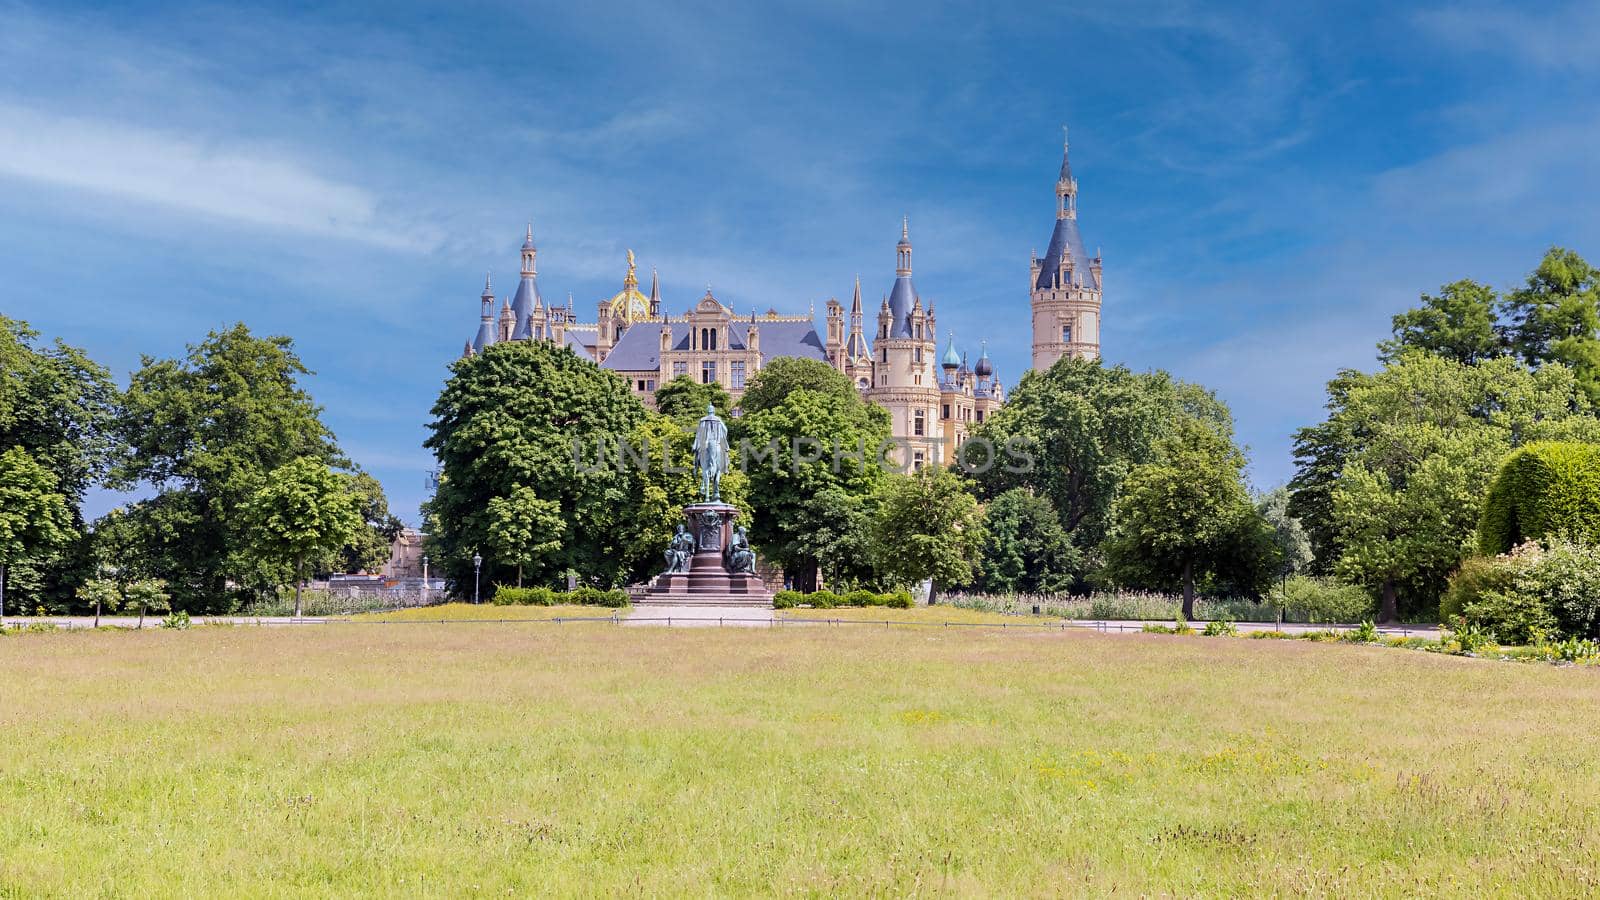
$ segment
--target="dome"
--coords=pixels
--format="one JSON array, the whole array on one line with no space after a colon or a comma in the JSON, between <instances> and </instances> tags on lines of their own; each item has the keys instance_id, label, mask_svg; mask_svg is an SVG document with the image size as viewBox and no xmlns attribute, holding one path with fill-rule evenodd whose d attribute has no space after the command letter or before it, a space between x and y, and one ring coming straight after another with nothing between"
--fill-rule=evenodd
<instances>
[{"instance_id":1,"label":"dome","mask_svg":"<svg viewBox=\"0 0 1600 900\"><path fill-rule=\"evenodd\" d=\"M961 356L957 351L953 344L953 334L947 343L947 348L943 356L942 365L945 368L957 368L961 363Z\"/></svg>"},{"instance_id":2,"label":"dome","mask_svg":"<svg viewBox=\"0 0 1600 900\"><path fill-rule=\"evenodd\" d=\"M608 301L612 315L628 324L650 317L650 300L638 290L634 253L630 249L627 254L628 262L628 269L622 290Z\"/></svg>"},{"instance_id":3,"label":"dome","mask_svg":"<svg viewBox=\"0 0 1600 900\"><path fill-rule=\"evenodd\" d=\"M979 359L974 368L974 374L980 377L989 377L993 375L993 366L987 353L985 342Z\"/></svg>"}]
</instances>

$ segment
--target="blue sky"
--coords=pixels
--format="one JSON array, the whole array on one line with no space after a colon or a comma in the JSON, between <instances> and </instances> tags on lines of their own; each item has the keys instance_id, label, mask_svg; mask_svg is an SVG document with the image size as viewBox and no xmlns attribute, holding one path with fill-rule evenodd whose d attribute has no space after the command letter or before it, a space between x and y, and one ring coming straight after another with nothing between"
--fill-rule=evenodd
<instances>
[{"instance_id":1,"label":"blue sky","mask_svg":"<svg viewBox=\"0 0 1600 900\"><path fill-rule=\"evenodd\" d=\"M233 320L292 337L316 376L308 383L349 454L384 481L396 512L414 523L430 458L419 446L445 367L473 330L485 270L512 286L524 222L535 224L544 297L574 296L585 315L620 286L626 248L660 273L669 310L683 309L710 284L733 307L796 311L848 293L858 272L869 298L889 289L901 215L910 216L919 291L937 304L940 325L973 351L983 337L1008 383L1028 364L1028 253L1049 241L1061 124L1070 124L1084 238L1105 256L1104 357L1137 369L1162 368L1215 389L1233 408L1259 487L1289 478L1291 431L1321 417L1322 385L1340 366L1370 367L1391 315L1444 282L1468 276L1502 287L1518 282L1552 243L1600 257L1600 7L1593 4L1038 4L524 4L22 4L0 0L0 310L82 346L124 379L143 353L166 357Z\"/></svg>"}]
</instances>

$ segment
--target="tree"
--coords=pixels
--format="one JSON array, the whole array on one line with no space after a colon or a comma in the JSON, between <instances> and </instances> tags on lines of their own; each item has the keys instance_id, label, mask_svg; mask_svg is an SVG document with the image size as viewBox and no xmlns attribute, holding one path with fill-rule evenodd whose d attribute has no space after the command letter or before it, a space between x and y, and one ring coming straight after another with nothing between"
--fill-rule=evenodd
<instances>
[{"instance_id":1,"label":"tree","mask_svg":"<svg viewBox=\"0 0 1600 900\"><path fill-rule=\"evenodd\" d=\"M67 538L71 525L66 499L58 491L59 481L54 473L36 461L19 446L0 454L0 625L4 621L5 583L8 569L18 561L49 550Z\"/></svg>"},{"instance_id":2,"label":"tree","mask_svg":"<svg viewBox=\"0 0 1600 900\"><path fill-rule=\"evenodd\" d=\"M522 587L523 566L535 564L542 556L558 551L562 544L565 528L558 503L538 498L531 488L515 487L508 495L489 499L488 507L488 547L496 558L517 565L517 587Z\"/></svg>"},{"instance_id":3,"label":"tree","mask_svg":"<svg viewBox=\"0 0 1600 900\"><path fill-rule=\"evenodd\" d=\"M108 373L79 350L58 340L48 347L38 342L38 334L24 323L0 315L0 449L19 447L57 479L55 491L65 499L70 517L64 538L47 548L41 547L8 567L8 582L15 596L36 606L63 607L71 604L76 585L91 572L83 551L81 505L87 489L104 475L116 449L111 427L118 397Z\"/></svg>"},{"instance_id":4,"label":"tree","mask_svg":"<svg viewBox=\"0 0 1600 900\"><path fill-rule=\"evenodd\" d=\"M169 612L172 608L166 582L160 579L150 578L141 578L130 581L125 590L125 597L128 605L137 606L139 610L138 628L142 630L143 622L147 612Z\"/></svg>"},{"instance_id":5,"label":"tree","mask_svg":"<svg viewBox=\"0 0 1600 900\"><path fill-rule=\"evenodd\" d=\"M816 360L778 359L758 373L750 386L758 399L753 406L748 391L741 406L745 414L734 422L737 462L747 473L753 516L750 538L765 557L780 564L796 590L814 590L819 569L833 567L836 573L858 574L865 506L885 473L882 454L891 436L888 411L862 400L851 380Z\"/></svg>"},{"instance_id":6,"label":"tree","mask_svg":"<svg viewBox=\"0 0 1600 900\"><path fill-rule=\"evenodd\" d=\"M96 577L86 581L77 589L77 600L93 607L94 613L94 627L99 628L102 609L114 612L120 607L122 600L120 588L114 580L104 577Z\"/></svg>"},{"instance_id":7,"label":"tree","mask_svg":"<svg viewBox=\"0 0 1600 900\"><path fill-rule=\"evenodd\" d=\"M1489 487L1478 523L1477 552L1485 556L1504 554L1531 539L1539 541L1556 535L1591 545L1600 545L1600 445L1579 443L1539 442L1517 449L1504 460Z\"/></svg>"},{"instance_id":8,"label":"tree","mask_svg":"<svg viewBox=\"0 0 1600 900\"><path fill-rule=\"evenodd\" d=\"M1157 441L1171 432L1180 419L1199 419L1224 428L1230 419L1227 409L1206 390L1176 381L1164 372L1140 373L1094 361L1066 358L1044 371L1029 371L1001 409L975 431L974 438L982 438L1004 458L1008 446L1025 446L1030 465L995 465L973 475L982 497L991 499L1013 488L1027 488L1050 502L1071 542L1086 558L1097 552L1109 526L1111 505L1131 469L1154 459Z\"/></svg>"},{"instance_id":9,"label":"tree","mask_svg":"<svg viewBox=\"0 0 1600 900\"><path fill-rule=\"evenodd\" d=\"M1228 435L1197 419L1180 419L1174 433L1157 442L1157 460L1139 465L1130 472L1112 509L1113 529L1104 546L1109 570L1120 582L1158 588L1177 587L1182 590L1182 613L1192 619L1197 579L1227 575L1247 582L1271 570L1263 559L1262 522L1246 491L1242 475L1245 460Z\"/></svg>"},{"instance_id":10,"label":"tree","mask_svg":"<svg viewBox=\"0 0 1600 900\"><path fill-rule=\"evenodd\" d=\"M374 477L363 471L356 470L345 475L349 483L349 490L358 498L358 511L365 526L357 529L351 540L339 553L336 560L337 571L349 573L378 571L389 561L394 540L404 529L403 523L390 513L382 486Z\"/></svg>"},{"instance_id":11,"label":"tree","mask_svg":"<svg viewBox=\"0 0 1600 900\"><path fill-rule=\"evenodd\" d=\"M655 393L657 411L682 423L692 424L705 415L708 404L714 407L720 416L729 417L733 404L729 394L718 382L706 383L697 382L687 375L680 375L663 384Z\"/></svg>"},{"instance_id":12,"label":"tree","mask_svg":"<svg viewBox=\"0 0 1600 900\"><path fill-rule=\"evenodd\" d=\"M1552 247L1521 289L1511 292L1503 303L1510 345L1529 366L1537 367L1549 362L1559 362L1572 369L1590 401L1600 402L1600 272L1573 251Z\"/></svg>"},{"instance_id":13,"label":"tree","mask_svg":"<svg viewBox=\"0 0 1600 900\"><path fill-rule=\"evenodd\" d=\"M1467 279L1441 286L1438 296L1422 294L1422 305L1393 316L1393 338L1379 343L1380 359L1387 363L1405 352L1420 350L1462 363L1470 364L1504 354L1509 349L1495 318L1499 299L1494 289Z\"/></svg>"},{"instance_id":14,"label":"tree","mask_svg":"<svg viewBox=\"0 0 1600 900\"><path fill-rule=\"evenodd\" d=\"M242 324L210 335L182 359L158 360L147 357L131 378L118 428L128 447L112 473L115 486L130 489L143 483L158 489L154 497L130 506L127 515L140 538L137 543L138 567L166 578L178 607L187 610L230 609L241 599L229 595L230 582L242 592L270 589L281 573L262 570L249 552L250 540L238 512L265 482L268 473L297 459L309 458L325 466L348 464L320 417L321 411L298 382L308 373L287 337L258 338Z\"/></svg>"},{"instance_id":15,"label":"tree","mask_svg":"<svg viewBox=\"0 0 1600 900\"><path fill-rule=\"evenodd\" d=\"M1082 553L1071 544L1050 501L1024 488L1014 488L1002 493L986 505L983 516L982 537L974 584L982 591L994 593L1052 593L1067 590L1083 573Z\"/></svg>"},{"instance_id":16,"label":"tree","mask_svg":"<svg viewBox=\"0 0 1600 900\"><path fill-rule=\"evenodd\" d=\"M655 521L640 522L640 467L622 451L619 440L633 435L650 417L620 377L565 349L542 342L506 342L452 364L450 376L434 406L426 447L435 453L443 469L440 486L428 505L430 556L456 584L471 584L473 554L491 546L490 502L524 487L536 498L553 504L566 528L560 549L541 555L524 573L537 583L551 583L571 569L596 586L611 587L623 581L649 551L659 555L660 547L644 548L638 538ZM491 584L513 578L515 561L485 556L484 572Z\"/></svg>"},{"instance_id":17,"label":"tree","mask_svg":"<svg viewBox=\"0 0 1600 900\"><path fill-rule=\"evenodd\" d=\"M1309 566L1313 558L1311 543L1299 519L1289 512L1290 494L1287 487L1279 485L1259 497L1256 502L1257 510L1265 524L1271 529L1271 540L1277 551L1278 566L1274 576L1281 582L1292 575L1300 573Z\"/></svg>"},{"instance_id":18,"label":"tree","mask_svg":"<svg viewBox=\"0 0 1600 900\"><path fill-rule=\"evenodd\" d=\"M251 553L268 563L292 567L295 580L295 618L302 614L302 587L306 574L306 565L338 552L363 525L358 510L357 496L350 490L348 481L314 458L302 457L272 471L240 512L248 530Z\"/></svg>"},{"instance_id":19,"label":"tree","mask_svg":"<svg viewBox=\"0 0 1600 900\"><path fill-rule=\"evenodd\" d=\"M878 570L894 583L910 585L930 579L929 604L935 603L940 584L968 584L981 540L980 517L976 499L967 491L961 479L948 469L928 466L908 475L889 474L882 484L872 531L873 553Z\"/></svg>"}]
</instances>

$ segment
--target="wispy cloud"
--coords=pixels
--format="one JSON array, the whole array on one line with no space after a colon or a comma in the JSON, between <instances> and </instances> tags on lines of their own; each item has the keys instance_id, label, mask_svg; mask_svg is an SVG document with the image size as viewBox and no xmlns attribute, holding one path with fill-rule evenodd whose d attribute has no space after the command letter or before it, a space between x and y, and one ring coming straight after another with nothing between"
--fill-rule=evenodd
<instances>
[{"instance_id":1,"label":"wispy cloud","mask_svg":"<svg viewBox=\"0 0 1600 900\"><path fill-rule=\"evenodd\" d=\"M392 220L380 221L380 199L361 187L327 178L289 157L258 148L222 143L101 119L60 116L17 105L0 105L0 176L32 180L254 226L291 231L317 238L336 238L403 250L429 249L438 239L426 229L397 227Z\"/></svg>"},{"instance_id":2,"label":"wispy cloud","mask_svg":"<svg viewBox=\"0 0 1600 900\"><path fill-rule=\"evenodd\" d=\"M1588 0L1581 0L1563 6L1534 10L1530 4L1461 5L1422 11L1415 16L1418 26L1453 50L1481 53L1484 65L1496 66L1509 56L1543 69L1600 71L1600 6Z\"/></svg>"}]
</instances>

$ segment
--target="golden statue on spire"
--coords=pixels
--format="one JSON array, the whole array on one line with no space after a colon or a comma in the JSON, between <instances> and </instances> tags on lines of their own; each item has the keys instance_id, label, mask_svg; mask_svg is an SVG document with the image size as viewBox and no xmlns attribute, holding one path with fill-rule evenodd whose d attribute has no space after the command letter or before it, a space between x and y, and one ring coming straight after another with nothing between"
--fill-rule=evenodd
<instances>
[{"instance_id":1,"label":"golden statue on spire","mask_svg":"<svg viewBox=\"0 0 1600 900\"><path fill-rule=\"evenodd\" d=\"M625 276L623 290L611 298L610 307L612 314L627 325L650 318L650 301L638 290L635 256L631 248L627 252L627 271Z\"/></svg>"}]
</instances>

